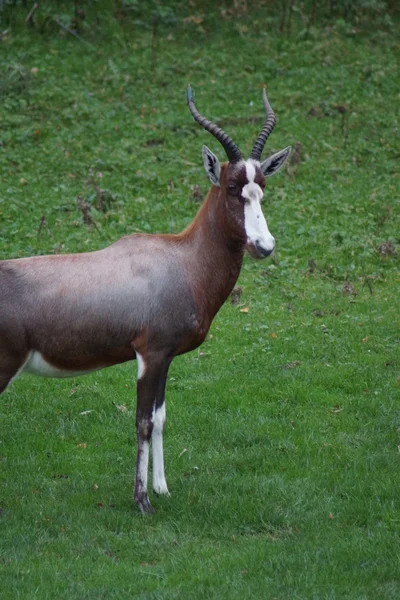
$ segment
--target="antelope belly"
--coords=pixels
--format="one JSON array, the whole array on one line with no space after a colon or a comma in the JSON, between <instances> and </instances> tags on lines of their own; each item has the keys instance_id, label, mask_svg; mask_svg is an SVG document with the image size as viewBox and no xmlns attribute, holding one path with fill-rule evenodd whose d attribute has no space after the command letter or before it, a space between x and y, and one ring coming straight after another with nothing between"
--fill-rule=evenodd
<instances>
[{"instance_id":1,"label":"antelope belly","mask_svg":"<svg viewBox=\"0 0 400 600\"><path fill-rule=\"evenodd\" d=\"M53 378L65 378L84 375L98 369L83 370L73 371L75 370L61 369L54 366L45 360L40 352L36 351L31 351L20 372Z\"/></svg>"}]
</instances>

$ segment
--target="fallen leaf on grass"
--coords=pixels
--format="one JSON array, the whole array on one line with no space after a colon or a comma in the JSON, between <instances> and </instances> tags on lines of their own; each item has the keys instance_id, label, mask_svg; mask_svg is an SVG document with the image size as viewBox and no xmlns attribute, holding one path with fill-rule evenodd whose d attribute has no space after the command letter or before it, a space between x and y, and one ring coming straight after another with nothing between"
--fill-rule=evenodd
<instances>
[{"instance_id":1,"label":"fallen leaf on grass","mask_svg":"<svg viewBox=\"0 0 400 600\"><path fill-rule=\"evenodd\" d=\"M184 18L183 21L185 23L193 23L197 25L200 25L204 20L204 19L202 16L192 15L189 16Z\"/></svg>"},{"instance_id":2,"label":"fallen leaf on grass","mask_svg":"<svg viewBox=\"0 0 400 600\"><path fill-rule=\"evenodd\" d=\"M244 289L239 286L238 286L234 288L231 293L231 304L235 305L239 303L241 297Z\"/></svg>"},{"instance_id":3,"label":"fallen leaf on grass","mask_svg":"<svg viewBox=\"0 0 400 600\"><path fill-rule=\"evenodd\" d=\"M330 512L329 515L329 520L333 520L334 518L333 514Z\"/></svg>"},{"instance_id":4,"label":"fallen leaf on grass","mask_svg":"<svg viewBox=\"0 0 400 600\"><path fill-rule=\"evenodd\" d=\"M276 333L272 333L270 334L271 338L275 339L279 337L278 336Z\"/></svg>"},{"instance_id":5,"label":"fallen leaf on grass","mask_svg":"<svg viewBox=\"0 0 400 600\"><path fill-rule=\"evenodd\" d=\"M243 307L245 308L241 308L240 311L242 313L248 313L249 311L249 307Z\"/></svg>"},{"instance_id":6,"label":"fallen leaf on grass","mask_svg":"<svg viewBox=\"0 0 400 600\"><path fill-rule=\"evenodd\" d=\"M201 187L197 185L193 185L192 188L192 194L191 198L193 202L198 203L202 202L204 197L204 195L200 188Z\"/></svg>"},{"instance_id":7,"label":"fallen leaf on grass","mask_svg":"<svg viewBox=\"0 0 400 600\"><path fill-rule=\"evenodd\" d=\"M301 362L297 360L296 361L290 362L286 364L285 368L289 369L290 368L294 368L299 365L301 364Z\"/></svg>"},{"instance_id":8,"label":"fallen leaf on grass","mask_svg":"<svg viewBox=\"0 0 400 600\"><path fill-rule=\"evenodd\" d=\"M368 341L368 336L366 336L366 337L362 339L362 341L363 343L367 343Z\"/></svg>"},{"instance_id":9,"label":"fallen leaf on grass","mask_svg":"<svg viewBox=\"0 0 400 600\"><path fill-rule=\"evenodd\" d=\"M124 404L118 405L113 402L113 404L117 411L118 411L124 414L128 413L128 407Z\"/></svg>"},{"instance_id":10,"label":"fallen leaf on grass","mask_svg":"<svg viewBox=\"0 0 400 600\"><path fill-rule=\"evenodd\" d=\"M78 448L85 448L87 447L87 443L81 443L76 446Z\"/></svg>"},{"instance_id":11,"label":"fallen leaf on grass","mask_svg":"<svg viewBox=\"0 0 400 600\"><path fill-rule=\"evenodd\" d=\"M347 281L344 285L342 289L342 293L345 295L349 295L356 296L357 294L357 292L351 282Z\"/></svg>"},{"instance_id":12,"label":"fallen leaf on grass","mask_svg":"<svg viewBox=\"0 0 400 600\"><path fill-rule=\"evenodd\" d=\"M378 246L378 250L381 256L393 256L396 252L395 245L391 242L384 242Z\"/></svg>"},{"instance_id":13,"label":"fallen leaf on grass","mask_svg":"<svg viewBox=\"0 0 400 600\"><path fill-rule=\"evenodd\" d=\"M82 416L92 413L90 412L95 412L91 409L89 410L83 411L78 414L81 416Z\"/></svg>"}]
</instances>

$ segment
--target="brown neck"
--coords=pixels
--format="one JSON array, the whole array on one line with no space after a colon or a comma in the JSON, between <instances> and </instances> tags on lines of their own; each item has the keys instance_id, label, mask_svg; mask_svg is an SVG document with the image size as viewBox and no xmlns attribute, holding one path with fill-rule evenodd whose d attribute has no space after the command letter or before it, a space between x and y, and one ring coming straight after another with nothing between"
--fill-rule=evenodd
<instances>
[{"instance_id":1,"label":"brown neck","mask_svg":"<svg viewBox=\"0 0 400 600\"><path fill-rule=\"evenodd\" d=\"M186 247L187 251L186 259L188 265L189 275L201 308L210 315L211 320L228 297L232 290L238 278L242 264L245 244L243 235L238 234L237 228L231 226L226 213L225 200L222 196L223 192L219 187L213 186L194 220L181 235L182 239L188 242Z\"/></svg>"}]
</instances>

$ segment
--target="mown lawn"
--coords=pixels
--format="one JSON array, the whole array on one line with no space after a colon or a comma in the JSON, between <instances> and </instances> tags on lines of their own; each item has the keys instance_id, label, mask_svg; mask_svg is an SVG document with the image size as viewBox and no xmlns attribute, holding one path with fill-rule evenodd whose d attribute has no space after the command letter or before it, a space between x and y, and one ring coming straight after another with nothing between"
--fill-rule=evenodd
<instances>
[{"instance_id":1,"label":"mown lawn","mask_svg":"<svg viewBox=\"0 0 400 600\"><path fill-rule=\"evenodd\" d=\"M290 33L278 33L278 16L250 8L238 17L189 6L167 13L159 23L129 16L109 17L106 10L88 14L78 39L47 21L39 33L40 11L34 29L24 26L25 7L18 8L0 41L0 258L98 249L131 232L178 232L190 222L208 188L200 154L204 142L223 159L220 145L194 123L185 104L186 83L193 84L198 108L221 125L248 153L262 124L261 88L265 82L279 121L266 149L276 151L290 144L297 148L289 168L269 181L265 205L269 226L277 241L276 259L256 262L247 257L238 284L243 291L238 304L227 303L216 318L206 343L197 351L174 360L167 389L166 469L171 498L152 498L157 514L145 519L133 508L132 493L135 453L134 410L136 365L128 364L78 379L55 380L21 377L0 398L0 595L2 599L166 599L243 598L337 600L396 599L400 597L400 470L399 275L399 26L392 19L378 26L351 26L342 21L312 27L305 35L295 18Z\"/></svg>"}]
</instances>

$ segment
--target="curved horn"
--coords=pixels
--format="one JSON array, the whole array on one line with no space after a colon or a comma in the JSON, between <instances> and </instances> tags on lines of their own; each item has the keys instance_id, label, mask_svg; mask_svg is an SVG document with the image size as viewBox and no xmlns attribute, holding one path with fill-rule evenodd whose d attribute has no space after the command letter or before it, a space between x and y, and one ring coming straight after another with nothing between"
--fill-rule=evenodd
<instances>
[{"instance_id":1,"label":"curved horn","mask_svg":"<svg viewBox=\"0 0 400 600\"><path fill-rule=\"evenodd\" d=\"M223 130L219 128L213 123L200 114L196 108L194 102L192 89L190 85L187 86L187 102L191 113L193 117L200 125L214 136L221 144L224 148L230 163L234 163L239 162L242 158L241 153L238 147L228 135Z\"/></svg>"},{"instance_id":2,"label":"curved horn","mask_svg":"<svg viewBox=\"0 0 400 600\"><path fill-rule=\"evenodd\" d=\"M268 100L265 88L263 88L263 101L266 112L266 120L264 125L255 143L252 151L250 157L255 160L259 161L266 141L275 125L276 121L276 117L274 112L271 107Z\"/></svg>"}]
</instances>

